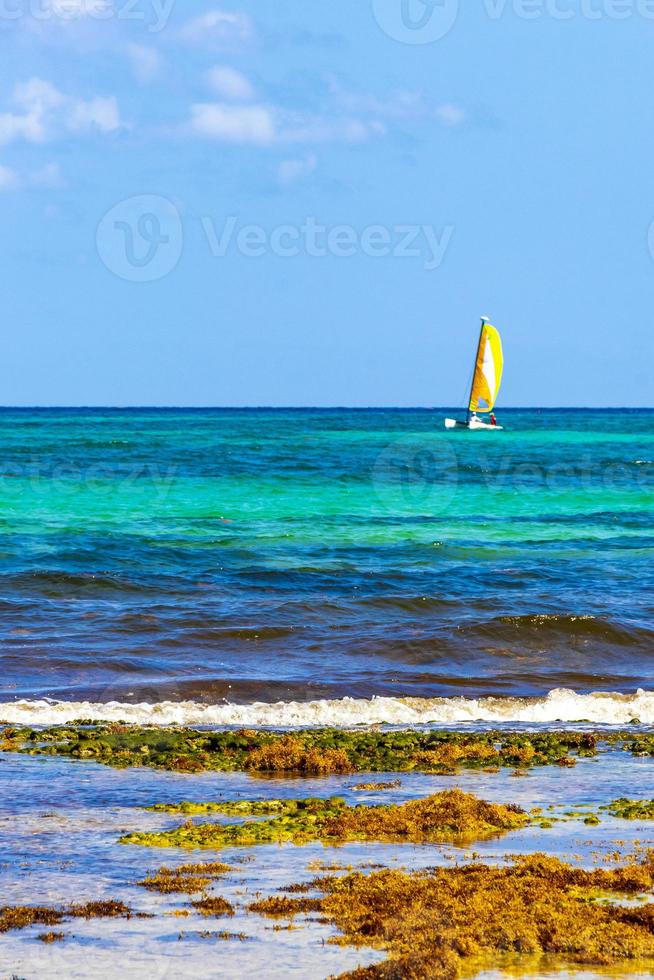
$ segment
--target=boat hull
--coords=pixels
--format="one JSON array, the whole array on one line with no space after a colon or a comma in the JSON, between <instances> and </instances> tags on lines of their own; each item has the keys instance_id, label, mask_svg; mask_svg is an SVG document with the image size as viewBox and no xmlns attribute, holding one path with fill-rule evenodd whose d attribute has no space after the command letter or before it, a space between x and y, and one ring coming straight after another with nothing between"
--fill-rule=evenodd
<instances>
[{"instance_id":1,"label":"boat hull","mask_svg":"<svg viewBox=\"0 0 654 980\"><path fill-rule=\"evenodd\" d=\"M450 429L464 429L470 431L484 430L489 431L503 431L503 427L498 425L492 425L477 419L472 419L468 423L449 418L444 419L445 428Z\"/></svg>"}]
</instances>

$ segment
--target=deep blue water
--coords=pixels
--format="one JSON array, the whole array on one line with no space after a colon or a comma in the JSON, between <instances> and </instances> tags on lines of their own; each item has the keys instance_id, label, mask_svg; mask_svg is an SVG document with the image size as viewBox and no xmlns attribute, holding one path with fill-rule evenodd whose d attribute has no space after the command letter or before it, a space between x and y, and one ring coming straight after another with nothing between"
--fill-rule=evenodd
<instances>
[{"instance_id":1,"label":"deep blue water","mask_svg":"<svg viewBox=\"0 0 654 980\"><path fill-rule=\"evenodd\" d=\"M443 410L4 410L0 411L0 583L1 701L20 698L180 700L241 702L374 696L539 695L557 687L628 692L650 686L654 651L654 411L502 411L503 433L448 433L442 428Z\"/></svg>"}]
</instances>

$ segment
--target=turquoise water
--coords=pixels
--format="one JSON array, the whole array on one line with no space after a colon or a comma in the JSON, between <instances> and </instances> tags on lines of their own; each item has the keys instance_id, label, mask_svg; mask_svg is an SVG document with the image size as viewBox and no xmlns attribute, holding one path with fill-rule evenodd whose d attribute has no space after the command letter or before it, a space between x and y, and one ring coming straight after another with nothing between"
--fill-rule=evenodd
<instances>
[{"instance_id":1,"label":"turquoise water","mask_svg":"<svg viewBox=\"0 0 654 980\"><path fill-rule=\"evenodd\" d=\"M588 718L595 724L652 723L653 595L654 412L503 412L504 432L445 432L440 411L0 411L0 720L35 722L97 718L201 724L293 725L385 722L529 726ZM470 859L469 849L388 844L230 849L210 855L233 866L215 888L235 905L235 917L208 923L195 912L177 917L185 898L153 895L134 884L158 866L184 863L189 854L117 844L125 830L173 826L179 818L140 809L157 801L227 797L255 798L342 794L351 802L398 802L456 786L487 799L540 807L559 817L585 803L596 808L620 796L652 797L651 761L615 749L574 767L533 769L527 779L472 770L453 776L404 773L398 790L354 793L352 777L264 780L237 773L178 774L145 769L115 770L85 761L3 754L0 764L0 888L7 902L56 904L103 898L122 899L145 917L74 922L61 943L39 943L40 926L7 934L0 955L0 972L28 978L53 977L195 977L216 968L222 976L321 977L378 961L381 952L329 944L334 930L309 915L292 930L273 931L268 922L245 911L250 898L315 876L315 859L358 866L422 867ZM647 823L618 821L602 812L599 826L563 821L546 832L535 825L473 847L485 861L540 850L589 865L652 843ZM214 944L207 927L245 933L248 939ZM569 976L544 966L534 977Z\"/></svg>"},{"instance_id":2,"label":"turquoise water","mask_svg":"<svg viewBox=\"0 0 654 980\"><path fill-rule=\"evenodd\" d=\"M199 705L341 701L345 698L518 698L543 696L553 689L622 692L649 687L654 652L654 537L651 518L654 501L654 411L504 411L500 416L505 432L446 432L441 424L446 411L190 410L6 410L0 413L0 618L3 701L181 702Z\"/></svg>"}]
</instances>

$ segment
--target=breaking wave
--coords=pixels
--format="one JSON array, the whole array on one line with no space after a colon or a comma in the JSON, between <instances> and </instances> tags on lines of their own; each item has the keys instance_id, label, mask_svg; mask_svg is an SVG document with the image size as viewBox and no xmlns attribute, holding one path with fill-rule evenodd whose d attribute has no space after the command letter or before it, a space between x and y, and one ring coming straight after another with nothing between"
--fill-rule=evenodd
<instances>
[{"instance_id":1,"label":"breaking wave","mask_svg":"<svg viewBox=\"0 0 654 980\"><path fill-rule=\"evenodd\" d=\"M12 724L45 725L71 722L81 719L92 721L123 721L134 724L271 727L288 728L323 726L343 727L378 724L404 725L427 724L455 725L460 723L521 724L544 724L586 722L604 725L624 725L636 720L644 724L654 724L654 692L639 690L634 694L603 692L580 694L568 689L554 689L544 697L486 697L477 699L461 697L439 698L391 697L327 699L307 702L259 702L243 705L226 703L207 705L192 701L148 703L28 700L0 703L0 721Z\"/></svg>"}]
</instances>

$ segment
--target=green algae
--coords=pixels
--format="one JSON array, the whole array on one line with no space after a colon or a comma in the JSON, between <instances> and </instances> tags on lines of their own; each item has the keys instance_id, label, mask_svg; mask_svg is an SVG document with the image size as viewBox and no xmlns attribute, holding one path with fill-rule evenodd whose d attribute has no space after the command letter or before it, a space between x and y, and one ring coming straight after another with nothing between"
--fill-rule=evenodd
<instances>
[{"instance_id":1,"label":"green algae","mask_svg":"<svg viewBox=\"0 0 654 980\"><path fill-rule=\"evenodd\" d=\"M402 786L402 782L399 778L395 780L363 783L359 783L352 786L351 789L356 792L361 792L380 791L396 789Z\"/></svg>"},{"instance_id":2,"label":"green algae","mask_svg":"<svg viewBox=\"0 0 654 980\"><path fill-rule=\"evenodd\" d=\"M247 730L214 732L175 727L168 728L132 726L114 723L84 727L80 725L55 726L46 729L6 728L0 738L0 748L36 755L53 755L97 762L119 768L142 766L191 773L205 771L245 771L253 774L282 773L299 776L309 776L363 772L395 772L420 771L448 774L461 768L496 771L504 767L521 770L544 765L572 765L577 757L594 756L597 752L597 737L591 733L550 732L524 733L491 731L475 733L443 731L348 731L337 729L302 730L292 734Z\"/></svg>"},{"instance_id":3,"label":"green algae","mask_svg":"<svg viewBox=\"0 0 654 980\"><path fill-rule=\"evenodd\" d=\"M654 800L651 799L637 800L626 798L621 798L601 808L609 812L614 816L629 820L635 820L639 819L654 820Z\"/></svg>"},{"instance_id":4,"label":"green algae","mask_svg":"<svg viewBox=\"0 0 654 980\"><path fill-rule=\"evenodd\" d=\"M620 733L615 733L609 736L609 741L615 744L621 744L624 750L630 752L634 755L643 757L654 756L654 733L638 733L635 736L633 732L622 732Z\"/></svg>"},{"instance_id":5,"label":"green algae","mask_svg":"<svg viewBox=\"0 0 654 980\"><path fill-rule=\"evenodd\" d=\"M159 832L127 834L120 838L120 842L156 846L192 848L238 846L275 842L302 842L316 839L319 827L328 819L339 813L346 804L342 798L336 797L329 799L315 799L267 801L263 809L257 801L251 801L251 812L276 813L271 819L245 822L237 824L195 824L190 820L172 830ZM242 804L248 801L226 801L222 803L193 804L194 813L233 812L232 804ZM174 812L173 805L168 805L168 812ZM237 813L241 814L245 811L240 806Z\"/></svg>"},{"instance_id":6,"label":"green algae","mask_svg":"<svg viewBox=\"0 0 654 980\"><path fill-rule=\"evenodd\" d=\"M144 809L156 812L177 813L189 815L203 815L215 813L237 816L259 816L279 814L281 815L295 810L298 801L278 800L224 800L226 801L198 802L183 801L179 803L161 804L156 804Z\"/></svg>"},{"instance_id":7,"label":"green algae","mask_svg":"<svg viewBox=\"0 0 654 980\"><path fill-rule=\"evenodd\" d=\"M129 833L120 838L121 843L161 847L208 848L290 842L299 845L317 840L327 843L342 843L348 841L404 841L417 842L456 839L472 840L518 828L531 819L519 806L491 804L458 790L451 790L406 803L378 806L348 806L342 798L273 801L281 807L272 818L235 824L206 823L196 824L189 820L177 828L159 832Z\"/></svg>"}]
</instances>

